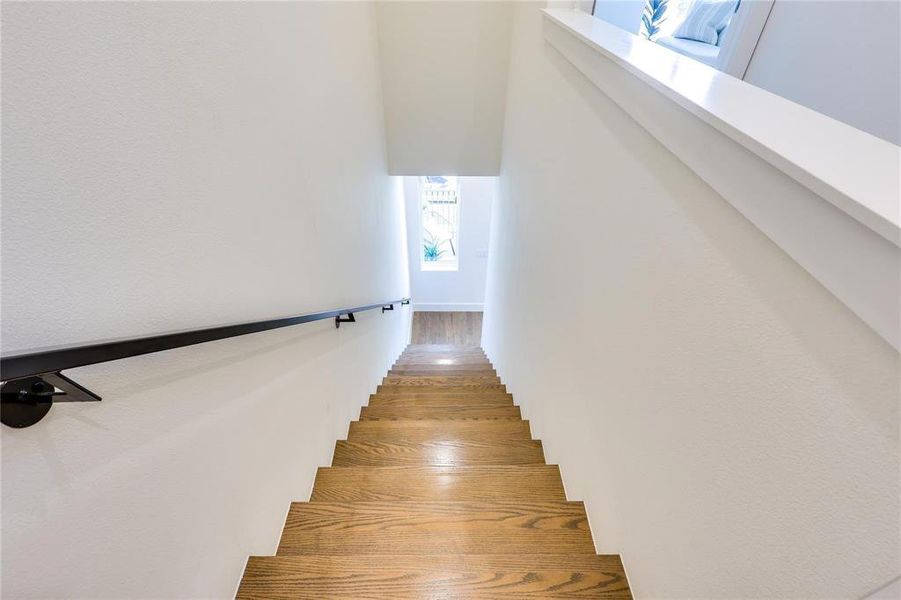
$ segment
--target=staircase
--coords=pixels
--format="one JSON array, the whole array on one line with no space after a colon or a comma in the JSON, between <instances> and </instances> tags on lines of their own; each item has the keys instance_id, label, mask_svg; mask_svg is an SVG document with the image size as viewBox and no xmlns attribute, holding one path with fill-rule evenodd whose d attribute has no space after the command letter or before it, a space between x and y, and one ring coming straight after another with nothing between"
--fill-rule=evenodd
<instances>
[{"instance_id":1,"label":"staircase","mask_svg":"<svg viewBox=\"0 0 901 600\"><path fill-rule=\"evenodd\" d=\"M412 345L407 348L349 430L347 440L337 441L332 465L318 470L310 502L292 503L275 557L250 557L237 595L239 599L549 598L632 598L618 555L596 555L583 503L567 501L558 466L545 464L541 442L531 439L530 430L481 348L440 345Z\"/></svg>"}]
</instances>

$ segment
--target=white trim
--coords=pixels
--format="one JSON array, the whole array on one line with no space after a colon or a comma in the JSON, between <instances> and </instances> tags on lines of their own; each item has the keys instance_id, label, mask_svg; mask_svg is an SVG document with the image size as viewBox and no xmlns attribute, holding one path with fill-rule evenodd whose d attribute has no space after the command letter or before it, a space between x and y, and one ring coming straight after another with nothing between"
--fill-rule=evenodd
<instances>
[{"instance_id":1,"label":"white trim","mask_svg":"<svg viewBox=\"0 0 901 600\"><path fill-rule=\"evenodd\" d=\"M590 81L896 349L901 349L901 311L897 302L901 293L901 225L899 199L899 163L901 148L770 93L585 14L573 11L545 9L544 38Z\"/></svg>"},{"instance_id":2,"label":"white trim","mask_svg":"<svg viewBox=\"0 0 901 600\"><path fill-rule=\"evenodd\" d=\"M444 261L420 261L420 268L421 272L455 272L459 271L459 258L456 262Z\"/></svg>"},{"instance_id":3,"label":"white trim","mask_svg":"<svg viewBox=\"0 0 901 600\"><path fill-rule=\"evenodd\" d=\"M483 312L483 303L412 303L413 312Z\"/></svg>"},{"instance_id":4,"label":"white trim","mask_svg":"<svg viewBox=\"0 0 901 600\"><path fill-rule=\"evenodd\" d=\"M544 9L546 18L580 40L601 56L613 62L716 129L884 237L901 248L901 207L899 203L899 165L901 150L898 146L716 70L582 12L562 9Z\"/></svg>"}]
</instances>

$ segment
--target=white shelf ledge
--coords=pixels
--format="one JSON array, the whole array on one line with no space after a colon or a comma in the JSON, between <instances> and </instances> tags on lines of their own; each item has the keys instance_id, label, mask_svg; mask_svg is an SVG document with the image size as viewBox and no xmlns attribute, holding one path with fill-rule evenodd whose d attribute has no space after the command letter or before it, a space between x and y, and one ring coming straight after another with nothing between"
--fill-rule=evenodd
<instances>
[{"instance_id":1,"label":"white shelf ledge","mask_svg":"<svg viewBox=\"0 0 901 600\"><path fill-rule=\"evenodd\" d=\"M603 56L613 61L709 124L897 246L901 247L901 201L899 194L901 163L901 148L893 144L671 51L580 11L565 9L544 9L547 18L574 35Z\"/></svg>"}]
</instances>

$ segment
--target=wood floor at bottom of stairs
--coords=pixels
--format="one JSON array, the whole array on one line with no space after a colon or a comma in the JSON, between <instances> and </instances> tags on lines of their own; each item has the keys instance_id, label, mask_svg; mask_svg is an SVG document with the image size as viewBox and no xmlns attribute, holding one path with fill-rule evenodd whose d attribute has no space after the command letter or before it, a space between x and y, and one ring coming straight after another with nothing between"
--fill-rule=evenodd
<instances>
[{"instance_id":1,"label":"wood floor at bottom of stairs","mask_svg":"<svg viewBox=\"0 0 901 600\"><path fill-rule=\"evenodd\" d=\"M622 564L617 555L390 555L368 556L346 555L342 556L283 556L250 558L237 596L238 600L263 599L277 600L338 599L377 600L400 599L459 599L566 598L627 599L631 597Z\"/></svg>"}]
</instances>

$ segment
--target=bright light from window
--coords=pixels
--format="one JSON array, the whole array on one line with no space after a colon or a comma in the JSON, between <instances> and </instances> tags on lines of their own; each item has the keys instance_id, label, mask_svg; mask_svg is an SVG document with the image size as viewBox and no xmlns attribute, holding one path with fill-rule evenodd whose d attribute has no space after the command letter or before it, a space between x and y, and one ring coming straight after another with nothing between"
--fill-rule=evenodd
<instances>
[{"instance_id":1,"label":"bright light from window","mask_svg":"<svg viewBox=\"0 0 901 600\"><path fill-rule=\"evenodd\" d=\"M425 271L457 271L459 266L459 211L460 201L458 181L456 177L444 176L421 177L419 183L421 216L420 220L421 242L421 268Z\"/></svg>"}]
</instances>

